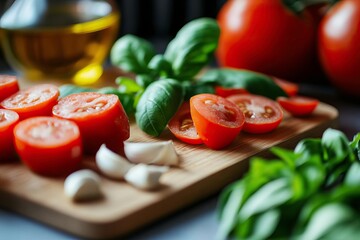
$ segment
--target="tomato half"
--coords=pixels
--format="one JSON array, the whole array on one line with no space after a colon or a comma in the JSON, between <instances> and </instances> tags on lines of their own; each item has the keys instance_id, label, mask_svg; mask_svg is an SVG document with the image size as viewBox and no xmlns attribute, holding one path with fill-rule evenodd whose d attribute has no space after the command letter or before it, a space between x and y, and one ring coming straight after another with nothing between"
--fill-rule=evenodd
<instances>
[{"instance_id":1,"label":"tomato half","mask_svg":"<svg viewBox=\"0 0 360 240\"><path fill-rule=\"evenodd\" d=\"M190 111L190 105L189 101L185 101L176 113L169 122L168 125L169 130L173 133L175 137L182 141L186 143L193 144L202 144L203 142L197 132L192 119Z\"/></svg>"},{"instance_id":2,"label":"tomato half","mask_svg":"<svg viewBox=\"0 0 360 240\"><path fill-rule=\"evenodd\" d=\"M278 103L268 98L262 96L249 94L243 95L233 95L227 98L231 102L235 103L244 114L245 118L245 123L243 129L244 132L253 133L257 134L269 132L275 130L281 122L283 118L283 112L281 108Z\"/></svg>"},{"instance_id":3,"label":"tomato half","mask_svg":"<svg viewBox=\"0 0 360 240\"><path fill-rule=\"evenodd\" d=\"M57 102L59 95L59 90L57 86L50 84L39 84L41 85L36 85L25 90L18 91L18 92L3 100L0 104L3 108L15 111L19 114L21 120L31 117L38 116L51 116L52 112L52 108Z\"/></svg>"},{"instance_id":4,"label":"tomato half","mask_svg":"<svg viewBox=\"0 0 360 240\"><path fill-rule=\"evenodd\" d=\"M197 131L204 144L213 149L220 149L225 147L231 143L237 136L241 130L244 124L244 116L234 103L231 102L222 97L211 94L199 94L190 98L190 109L192 118Z\"/></svg>"},{"instance_id":5,"label":"tomato half","mask_svg":"<svg viewBox=\"0 0 360 240\"><path fill-rule=\"evenodd\" d=\"M286 80L274 77L272 77L274 81L279 87L283 89L288 96L294 96L298 94L299 89L299 85L295 83L287 81Z\"/></svg>"},{"instance_id":6,"label":"tomato half","mask_svg":"<svg viewBox=\"0 0 360 240\"><path fill-rule=\"evenodd\" d=\"M79 126L84 146L84 152L91 155L95 154L102 144L106 144L108 148L116 152L121 153L123 149L123 141L129 138L130 134L130 130L129 121L125 112L117 96L112 94L104 94L93 92L86 92L84 93L78 93L69 95L59 100L57 105L54 106L53 111L53 115L57 117L72 120Z\"/></svg>"},{"instance_id":7,"label":"tomato half","mask_svg":"<svg viewBox=\"0 0 360 240\"><path fill-rule=\"evenodd\" d=\"M18 123L19 119L19 115L15 112L10 110L0 109L0 162L5 162L10 161L16 159L16 155L13 140L13 130L16 124Z\"/></svg>"},{"instance_id":8,"label":"tomato half","mask_svg":"<svg viewBox=\"0 0 360 240\"><path fill-rule=\"evenodd\" d=\"M221 31L216 55L218 61L221 66L247 69L287 79L299 78L304 71L306 64L310 61L313 56L315 31L312 19L310 15L306 10L297 14L284 5L285 1L279 0L229 0L222 6L217 17L219 25Z\"/></svg>"},{"instance_id":9,"label":"tomato half","mask_svg":"<svg viewBox=\"0 0 360 240\"><path fill-rule=\"evenodd\" d=\"M288 98L284 97L280 97L276 99L282 107L288 112L294 116L307 116L311 114L316 108L319 102L317 99L307 97L299 96L295 96Z\"/></svg>"},{"instance_id":10,"label":"tomato half","mask_svg":"<svg viewBox=\"0 0 360 240\"><path fill-rule=\"evenodd\" d=\"M220 86L216 86L215 88L215 92L217 96L218 95L225 98L232 95L239 94L244 94L249 93L246 89L242 88L228 88Z\"/></svg>"},{"instance_id":11,"label":"tomato half","mask_svg":"<svg viewBox=\"0 0 360 240\"><path fill-rule=\"evenodd\" d=\"M0 75L0 102L6 98L19 91L19 87L17 78L16 76L4 75Z\"/></svg>"},{"instance_id":12,"label":"tomato half","mask_svg":"<svg viewBox=\"0 0 360 240\"><path fill-rule=\"evenodd\" d=\"M53 117L33 117L22 121L17 124L14 129L15 145L17 151L22 162L34 172L41 175L52 176L64 176L80 168L80 164L82 159L82 145L79 128L74 122Z\"/></svg>"},{"instance_id":13,"label":"tomato half","mask_svg":"<svg viewBox=\"0 0 360 240\"><path fill-rule=\"evenodd\" d=\"M325 71L334 85L343 92L355 97L360 97L360 43L360 0L344 0L343 1L339 1L327 12L320 25L318 42L320 58Z\"/></svg>"}]
</instances>

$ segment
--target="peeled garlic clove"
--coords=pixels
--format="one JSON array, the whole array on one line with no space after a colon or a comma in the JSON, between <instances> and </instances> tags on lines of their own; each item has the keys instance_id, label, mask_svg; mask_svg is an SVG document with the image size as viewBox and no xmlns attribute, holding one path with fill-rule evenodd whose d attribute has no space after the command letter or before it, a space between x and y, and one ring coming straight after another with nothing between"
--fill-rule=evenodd
<instances>
[{"instance_id":1,"label":"peeled garlic clove","mask_svg":"<svg viewBox=\"0 0 360 240\"><path fill-rule=\"evenodd\" d=\"M121 156L115 153L110 150L103 144L99 149L97 153L96 154L96 163L101 172L108 177L116 179L123 179L124 175L129 171L129 169L134 166L124 158Z\"/></svg>"},{"instance_id":2,"label":"peeled garlic clove","mask_svg":"<svg viewBox=\"0 0 360 240\"><path fill-rule=\"evenodd\" d=\"M90 170L80 170L71 174L65 179L64 186L64 191L67 196L75 201L82 201L95 199L101 197L102 195L100 187L100 178L94 171Z\"/></svg>"},{"instance_id":3,"label":"peeled garlic clove","mask_svg":"<svg viewBox=\"0 0 360 240\"><path fill-rule=\"evenodd\" d=\"M160 178L164 172L168 171L169 168L164 166L157 166L142 164L138 164L129 170L125 177L124 177L127 182L140 189L147 190L155 189L156 187L160 186Z\"/></svg>"},{"instance_id":4,"label":"peeled garlic clove","mask_svg":"<svg viewBox=\"0 0 360 240\"><path fill-rule=\"evenodd\" d=\"M124 141L124 149L126 157L132 162L137 163L153 164L164 165L178 165L179 159L174 147L172 141L152 142L130 142Z\"/></svg>"}]
</instances>

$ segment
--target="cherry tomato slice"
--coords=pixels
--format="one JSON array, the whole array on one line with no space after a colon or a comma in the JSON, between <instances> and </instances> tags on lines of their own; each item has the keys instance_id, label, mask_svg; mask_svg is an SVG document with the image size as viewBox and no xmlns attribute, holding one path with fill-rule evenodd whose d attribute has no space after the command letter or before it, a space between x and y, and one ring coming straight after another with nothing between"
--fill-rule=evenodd
<instances>
[{"instance_id":1,"label":"cherry tomato slice","mask_svg":"<svg viewBox=\"0 0 360 240\"><path fill-rule=\"evenodd\" d=\"M232 95L239 94L244 94L249 93L246 89L240 88L226 88L221 86L217 86L216 85L215 90L216 95L218 95L225 98Z\"/></svg>"},{"instance_id":2,"label":"cherry tomato slice","mask_svg":"<svg viewBox=\"0 0 360 240\"><path fill-rule=\"evenodd\" d=\"M0 75L0 102L6 98L19 91L19 87L17 78L16 76L4 75Z\"/></svg>"},{"instance_id":3,"label":"cherry tomato slice","mask_svg":"<svg viewBox=\"0 0 360 240\"><path fill-rule=\"evenodd\" d=\"M186 143L193 144L202 144L203 142L197 132L192 119L190 111L190 103L187 101L183 103L183 104L177 112L169 122L168 125L169 130L173 133L175 137L182 141Z\"/></svg>"},{"instance_id":4,"label":"cherry tomato slice","mask_svg":"<svg viewBox=\"0 0 360 240\"><path fill-rule=\"evenodd\" d=\"M198 94L190 98L190 109L192 118L196 129L201 139L203 140L204 144L213 149L220 149L225 147L231 143L238 135L242 128L244 123L244 116L236 105L222 97L211 94Z\"/></svg>"},{"instance_id":5,"label":"cherry tomato slice","mask_svg":"<svg viewBox=\"0 0 360 240\"><path fill-rule=\"evenodd\" d=\"M82 158L82 145L79 128L74 122L53 117L33 117L22 121L17 124L14 129L15 142L15 146L22 162L34 172L41 175L56 177L59 176L65 176L70 173L79 169Z\"/></svg>"},{"instance_id":6,"label":"cherry tomato slice","mask_svg":"<svg viewBox=\"0 0 360 240\"><path fill-rule=\"evenodd\" d=\"M78 93L69 95L59 100L57 105L54 106L53 111L53 115L57 117L72 120L78 124L84 145L84 152L93 156L104 142L107 146L107 147L116 152L122 153L123 147L123 141L129 138L130 134L130 130L129 121L125 112L117 96L112 94L104 94L93 92L86 92L84 93Z\"/></svg>"},{"instance_id":7,"label":"cherry tomato slice","mask_svg":"<svg viewBox=\"0 0 360 240\"><path fill-rule=\"evenodd\" d=\"M16 155L13 140L13 130L16 124L18 123L19 119L19 115L15 112L10 110L0 109L0 162L7 162L16 159Z\"/></svg>"},{"instance_id":8,"label":"cherry tomato slice","mask_svg":"<svg viewBox=\"0 0 360 240\"><path fill-rule=\"evenodd\" d=\"M283 118L283 112L280 106L274 101L268 98L262 96L250 94L240 95L233 95L227 98L230 102L231 101L236 104L239 108L244 114L245 118L245 123L243 129L244 132L253 133L257 134L269 132L275 129L281 122Z\"/></svg>"},{"instance_id":9,"label":"cherry tomato slice","mask_svg":"<svg viewBox=\"0 0 360 240\"><path fill-rule=\"evenodd\" d=\"M276 99L282 107L293 116L301 117L302 116L307 116L313 113L313 112L316 108L319 102L317 99L307 97L299 96L295 96L288 98L284 97L280 97Z\"/></svg>"},{"instance_id":10,"label":"cherry tomato slice","mask_svg":"<svg viewBox=\"0 0 360 240\"><path fill-rule=\"evenodd\" d=\"M299 85L285 80L280 78L272 77L274 81L279 87L283 89L288 96L294 96L298 94L299 89Z\"/></svg>"},{"instance_id":11,"label":"cherry tomato slice","mask_svg":"<svg viewBox=\"0 0 360 240\"><path fill-rule=\"evenodd\" d=\"M19 114L21 120L31 117L38 116L51 116L52 112L52 108L57 102L59 94L59 90L57 86L49 84L39 84L41 85L36 85L25 90L20 91L3 100L0 104L3 108L15 111Z\"/></svg>"}]
</instances>

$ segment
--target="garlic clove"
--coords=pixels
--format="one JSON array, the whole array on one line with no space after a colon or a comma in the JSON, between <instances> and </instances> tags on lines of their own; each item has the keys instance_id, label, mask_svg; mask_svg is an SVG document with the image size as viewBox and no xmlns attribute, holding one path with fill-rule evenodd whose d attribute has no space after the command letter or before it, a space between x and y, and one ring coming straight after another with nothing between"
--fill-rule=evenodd
<instances>
[{"instance_id":1,"label":"garlic clove","mask_svg":"<svg viewBox=\"0 0 360 240\"><path fill-rule=\"evenodd\" d=\"M173 144L171 140L170 141L154 142L132 142L124 141L124 149L126 157L132 162L135 163L156 164L161 165L178 165L179 159Z\"/></svg>"},{"instance_id":2,"label":"garlic clove","mask_svg":"<svg viewBox=\"0 0 360 240\"><path fill-rule=\"evenodd\" d=\"M66 196L67 196L75 201L83 201L96 199L102 196L100 185L100 177L94 171L85 169L86 170L80 170L75 172L71 174L65 179L64 184L64 191Z\"/></svg>"},{"instance_id":3,"label":"garlic clove","mask_svg":"<svg viewBox=\"0 0 360 240\"><path fill-rule=\"evenodd\" d=\"M97 153L96 154L96 163L101 172L108 177L116 179L123 179L124 175L129 171L129 169L134 166L126 159L110 150L103 144L99 149Z\"/></svg>"},{"instance_id":4,"label":"garlic clove","mask_svg":"<svg viewBox=\"0 0 360 240\"><path fill-rule=\"evenodd\" d=\"M151 190L156 188L160 186L160 179L161 175L167 171L168 171L169 167L165 166L157 166L142 164L138 164L132 168L126 173L125 177L124 177L127 182L136 187L143 190Z\"/></svg>"}]
</instances>

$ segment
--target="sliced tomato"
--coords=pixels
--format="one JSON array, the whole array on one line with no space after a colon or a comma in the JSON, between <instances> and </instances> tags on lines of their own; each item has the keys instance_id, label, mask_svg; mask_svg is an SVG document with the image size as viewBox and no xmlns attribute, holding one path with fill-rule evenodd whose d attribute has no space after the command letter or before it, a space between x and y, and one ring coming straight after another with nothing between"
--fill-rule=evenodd
<instances>
[{"instance_id":1,"label":"sliced tomato","mask_svg":"<svg viewBox=\"0 0 360 240\"><path fill-rule=\"evenodd\" d=\"M220 149L225 147L231 143L237 136L243 127L244 121L244 115L235 104L222 97L212 94L198 94L190 98L190 109L192 118L197 131L204 144L213 149Z\"/></svg>"},{"instance_id":2,"label":"sliced tomato","mask_svg":"<svg viewBox=\"0 0 360 240\"><path fill-rule=\"evenodd\" d=\"M288 96L294 96L298 94L299 89L299 85L295 83L287 81L286 80L274 77L272 77L274 81L279 87L283 89Z\"/></svg>"},{"instance_id":3,"label":"sliced tomato","mask_svg":"<svg viewBox=\"0 0 360 240\"><path fill-rule=\"evenodd\" d=\"M79 128L74 122L53 117L33 117L22 121L17 124L14 129L15 145L17 151L22 162L34 172L41 175L51 176L55 177L60 176L65 176L80 168L80 164L82 159L82 145Z\"/></svg>"},{"instance_id":4,"label":"sliced tomato","mask_svg":"<svg viewBox=\"0 0 360 240\"><path fill-rule=\"evenodd\" d=\"M59 90L57 86L50 84L39 84L41 85L36 85L25 90L18 91L18 92L3 100L0 104L3 108L15 111L19 114L21 120L31 117L38 116L51 116L52 112L52 108L57 102L59 95Z\"/></svg>"},{"instance_id":5,"label":"sliced tomato","mask_svg":"<svg viewBox=\"0 0 360 240\"><path fill-rule=\"evenodd\" d=\"M226 97L237 94L244 94L249 93L246 89L242 88L227 88L220 86L216 86L215 89L215 93L220 96L222 97Z\"/></svg>"},{"instance_id":6,"label":"sliced tomato","mask_svg":"<svg viewBox=\"0 0 360 240\"><path fill-rule=\"evenodd\" d=\"M0 75L0 102L6 98L19 91L19 89L18 80L16 76L4 75Z\"/></svg>"},{"instance_id":7,"label":"sliced tomato","mask_svg":"<svg viewBox=\"0 0 360 240\"><path fill-rule=\"evenodd\" d=\"M169 122L168 125L169 130L173 133L175 137L182 141L186 143L193 144L201 144L203 143L200 137L197 132L192 119L190 111L190 105L189 101L185 101L175 115L172 118Z\"/></svg>"},{"instance_id":8,"label":"sliced tomato","mask_svg":"<svg viewBox=\"0 0 360 240\"><path fill-rule=\"evenodd\" d=\"M281 97L277 98L277 100L282 107L293 116L307 116L313 113L313 112L316 108L319 102L317 99L307 97L299 96L295 96L287 98L285 97Z\"/></svg>"},{"instance_id":9,"label":"sliced tomato","mask_svg":"<svg viewBox=\"0 0 360 240\"><path fill-rule=\"evenodd\" d=\"M5 162L10 161L16 159L16 155L13 140L13 130L16 124L18 123L19 119L19 115L15 112L10 110L0 109L0 162Z\"/></svg>"},{"instance_id":10,"label":"sliced tomato","mask_svg":"<svg viewBox=\"0 0 360 240\"><path fill-rule=\"evenodd\" d=\"M232 102L235 103L244 114L245 118L245 123L243 129L244 132L253 133L259 134L269 132L275 129L281 122L283 118L283 112L281 108L278 103L268 98L262 96L250 94L242 94L240 95L233 95L228 97L227 99Z\"/></svg>"},{"instance_id":11,"label":"sliced tomato","mask_svg":"<svg viewBox=\"0 0 360 240\"><path fill-rule=\"evenodd\" d=\"M104 143L112 150L121 154L123 150L123 141L129 138L130 134L130 130L129 121L121 103L116 95L110 94L104 94L93 92L86 92L84 93L78 93L69 95L59 100L57 105L54 106L53 111L53 115L57 117L72 120L78 124L84 145L84 153L94 155L100 147Z\"/></svg>"}]
</instances>

